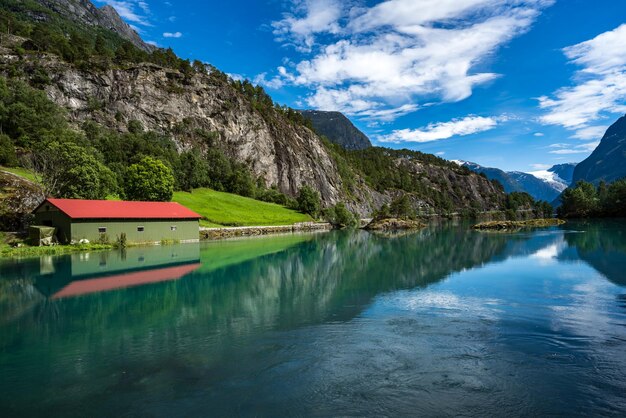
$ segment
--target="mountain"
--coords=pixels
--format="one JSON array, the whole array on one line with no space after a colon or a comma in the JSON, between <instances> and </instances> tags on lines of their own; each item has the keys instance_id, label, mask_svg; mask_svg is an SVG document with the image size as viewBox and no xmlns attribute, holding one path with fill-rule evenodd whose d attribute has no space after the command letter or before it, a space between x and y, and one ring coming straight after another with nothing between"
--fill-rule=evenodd
<instances>
[{"instance_id":1,"label":"mountain","mask_svg":"<svg viewBox=\"0 0 626 418\"><path fill-rule=\"evenodd\" d=\"M359 150L371 147L371 143L368 137L356 127L353 124L346 116L339 112L334 112L311 110L304 110L300 113L311 122L316 132L326 137L332 142L340 145L349 150Z\"/></svg>"},{"instance_id":2,"label":"mountain","mask_svg":"<svg viewBox=\"0 0 626 418\"><path fill-rule=\"evenodd\" d=\"M43 7L49 9L63 17L85 26L90 27L98 27L112 31L124 39L129 41L135 46L145 51L151 51L156 48L152 45L145 43L134 29L121 18L115 8L109 5L98 8L88 0L35 0ZM36 11L33 19L39 21L46 21L50 19L50 15L41 11Z\"/></svg>"},{"instance_id":3,"label":"mountain","mask_svg":"<svg viewBox=\"0 0 626 418\"><path fill-rule=\"evenodd\" d=\"M581 180L597 184L601 181L609 183L622 178L626 177L626 115L617 120L613 125L609 127L598 146L588 158L578 164L574 172L573 182L575 183Z\"/></svg>"},{"instance_id":4,"label":"mountain","mask_svg":"<svg viewBox=\"0 0 626 418\"><path fill-rule=\"evenodd\" d=\"M14 2L22 8L12 19L30 19L29 24L48 22L50 32L57 35L48 50L45 42L29 42L30 31L13 31L12 36L0 38L0 74L9 79L17 79L27 82L31 88L41 89L53 104L64 109L66 121L98 151L117 155L118 150L105 147L108 140L122 138L121 147L126 146L125 136L143 131L152 143L144 151L168 160L175 169L180 161L169 155L192 151L201 158L223 154L228 160L218 160L237 171L219 171L229 182L248 178L252 186L279 192L291 198L296 197L303 186L308 185L318 191L324 208L343 201L353 212L365 217L400 195L408 193L414 208L424 214L504 210L505 194L487 179L432 155L369 147L369 141L351 131L346 117L333 116L352 136L352 143L367 148L353 151L343 150L346 154L328 146L316 133L309 129L300 113L274 103L261 87L230 79L225 73L199 62L190 63L175 56L172 51L151 50L139 39L132 43L143 52L138 54L116 38L131 40L134 36L114 21L119 17L107 8L98 9L86 0L39 0L39 8L27 10L33 2ZM73 29L72 25L83 29L83 37L93 36L86 44L94 44L94 34L84 31L84 25L94 25L98 31L107 31L108 53L102 54L95 49L62 55L69 47L66 37L57 34ZM101 159L119 174L130 161L119 159L110 164L107 154ZM367 155L348 154L369 151Z\"/></svg>"},{"instance_id":5,"label":"mountain","mask_svg":"<svg viewBox=\"0 0 626 418\"><path fill-rule=\"evenodd\" d=\"M519 192L524 192L524 187L506 172L497 168L484 167L476 163L458 160L455 160L454 162L469 169L474 172L485 175L490 180L496 180L503 186L506 193Z\"/></svg>"},{"instance_id":6,"label":"mountain","mask_svg":"<svg viewBox=\"0 0 626 418\"><path fill-rule=\"evenodd\" d=\"M462 161L456 161L457 164L464 166L475 172L483 174L491 180L496 180L501 183L507 193L516 192L526 192L532 196L537 200L542 200L550 202L557 198L563 190L567 188L571 182L573 172L575 164L571 163L556 165L547 170L537 171L529 173L519 172L515 171L511 172L506 172L497 168L484 167L474 163Z\"/></svg>"}]
</instances>

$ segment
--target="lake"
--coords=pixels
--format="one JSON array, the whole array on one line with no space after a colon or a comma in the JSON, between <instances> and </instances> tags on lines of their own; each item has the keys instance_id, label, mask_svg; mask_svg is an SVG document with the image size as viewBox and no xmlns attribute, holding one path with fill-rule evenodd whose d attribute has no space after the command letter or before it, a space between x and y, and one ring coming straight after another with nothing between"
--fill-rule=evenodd
<instances>
[{"instance_id":1,"label":"lake","mask_svg":"<svg viewBox=\"0 0 626 418\"><path fill-rule=\"evenodd\" d=\"M338 416L452 416L626 415L626 221L570 223L561 227L518 233L474 232L465 224L432 226L414 234L377 235L362 231L294 235L148 248L0 262L0 416Z\"/></svg>"}]
</instances>

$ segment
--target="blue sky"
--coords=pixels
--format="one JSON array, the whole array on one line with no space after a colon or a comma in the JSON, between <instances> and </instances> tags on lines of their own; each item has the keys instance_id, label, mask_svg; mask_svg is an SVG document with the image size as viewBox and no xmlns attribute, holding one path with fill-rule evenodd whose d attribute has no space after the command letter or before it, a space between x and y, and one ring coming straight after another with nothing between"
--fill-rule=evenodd
<instances>
[{"instance_id":1,"label":"blue sky","mask_svg":"<svg viewBox=\"0 0 626 418\"><path fill-rule=\"evenodd\" d=\"M147 40L175 50L181 57L205 61L236 77L245 77L264 86L275 101L292 107L342 111L378 145L424 151L450 159L462 159L507 170L536 171L558 163L583 161L594 149L606 128L626 111L626 1L616 0L241 0L224 1L96 0L96 5L111 4Z\"/></svg>"}]
</instances>

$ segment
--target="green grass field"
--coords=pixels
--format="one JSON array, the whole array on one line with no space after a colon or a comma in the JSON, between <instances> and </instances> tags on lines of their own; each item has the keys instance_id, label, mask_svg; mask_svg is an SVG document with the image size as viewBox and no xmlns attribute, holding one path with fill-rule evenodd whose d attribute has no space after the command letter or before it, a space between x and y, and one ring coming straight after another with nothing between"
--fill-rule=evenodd
<instances>
[{"instance_id":1,"label":"green grass field","mask_svg":"<svg viewBox=\"0 0 626 418\"><path fill-rule=\"evenodd\" d=\"M5 171L17 175L33 182L37 183L37 181L36 177L31 171L24 168L18 167L12 167L12 168L0 166L0 171Z\"/></svg>"},{"instance_id":2,"label":"green grass field","mask_svg":"<svg viewBox=\"0 0 626 418\"><path fill-rule=\"evenodd\" d=\"M299 222L313 221L310 216L284 207L276 204L268 203L228 193L220 192L209 189L197 189L190 193L184 192L175 192L172 200L181 204L202 215L205 219L200 221L201 226L208 227L237 226L265 226L290 225ZM0 166L0 170L6 171L20 176L36 183L36 177L29 170L22 168L9 168ZM118 196L108 196L107 200L119 200Z\"/></svg>"},{"instance_id":3,"label":"green grass field","mask_svg":"<svg viewBox=\"0 0 626 418\"><path fill-rule=\"evenodd\" d=\"M201 225L209 227L230 226L265 226L288 225L300 222L312 221L312 217L276 204L268 203L228 193L219 192L209 189L197 189L190 193L184 192L175 192L172 200L185 206L206 218L201 221Z\"/></svg>"}]
</instances>

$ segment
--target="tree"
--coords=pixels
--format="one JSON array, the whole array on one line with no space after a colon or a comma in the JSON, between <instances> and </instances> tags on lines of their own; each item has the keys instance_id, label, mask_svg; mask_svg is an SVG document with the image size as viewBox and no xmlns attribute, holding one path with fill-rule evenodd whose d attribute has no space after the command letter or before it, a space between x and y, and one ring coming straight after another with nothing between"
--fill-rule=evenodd
<instances>
[{"instance_id":1,"label":"tree","mask_svg":"<svg viewBox=\"0 0 626 418\"><path fill-rule=\"evenodd\" d=\"M297 199L298 206L298 210L302 212L310 215L316 217L319 213L321 205L320 201L320 197L319 193L308 185L303 185L300 190Z\"/></svg>"},{"instance_id":2,"label":"tree","mask_svg":"<svg viewBox=\"0 0 626 418\"><path fill-rule=\"evenodd\" d=\"M174 189L174 177L171 169L164 164L160 160L150 157L143 157L139 162L130 166L127 170L125 178L124 191L127 199L139 201L170 201L172 197Z\"/></svg>"},{"instance_id":3,"label":"tree","mask_svg":"<svg viewBox=\"0 0 626 418\"><path fill-rule=\"evenodd\" d=\"M4 134L0 134L0 164L5 166L12 167L17 165L17 158L14 145L11 140L8 136Z\"/></svg>"},{"instance_id":4,"label":"tree","mask_svg":"<svg viewBox=\"0 0 626 418\"><path fill-rule=\"evenodd\" d=\"M327 221L334 226L339 227L354 227L358 225L358 220L356 216L351 212L347 208L344 203L341 202L332 207L329 208L324 211L324 216Z\"/></svg>"},{"instance_id":5,"label":"tree","mask_svg":"<svg viewBox=\"0 0 626 418\"><path fill-rule=\"evenodd\" d=\"M255 183L249 171L246 167L242 165L238 165L234 170L230 179L229 180L228 191L232 193L247 197L253 197L255 193Z\"/></svg>"},{"instance_id":6,"label":"tree","mask_svg":"<svg viewBox=\"0 0 626 418\"><path fill-rule=\"evenodd\" d=\"M391 215L397 218L411 218L415 217L415 213L412 207L410 200L406 194L403 195L393 200L390 205L389 210Z\"/></svg>"},{"instance_id":7,"label":"tree","mask_svg":"<svg viewBox=\"0 0 626 418\"><path fill-rule=\"evenodd\" d=\"M178 172L179 174L178 184L182 190L189 191L195 188L205 187L209 186L210 182L208 174L209 169L206 161L202 157L198 151L193 150L191 151L185 152L180 156L181 164L181 168Z\"/></svg>"},{"instance_id":8,"label":"tree","mask_svg":"<svg viewBox=\"0 0 626 418\"><path fill-rule=\"evenodd\" d=\"M71 142L52 142L31 155L30 166L39 177L44 189L43 191L46 196L54 196L60 198L87 199L104 199L108 194L116 191L117 187L114 174L95 157L96 153L93 149Z\"/></svg>"},{"instance_id":9,"label":"tree","mask_svg":"<svg viewBox=\"0 0 626 418\"><path fill-rule=\"evenodd\" d=\"M558 212L559 216L566 217L586 217L596 215L600 208L599 201L595 187L590 183L583 181L579 181L575 187L566 189L561 196L561 207L559 207Z\"/></svg>"}]
</instances>

